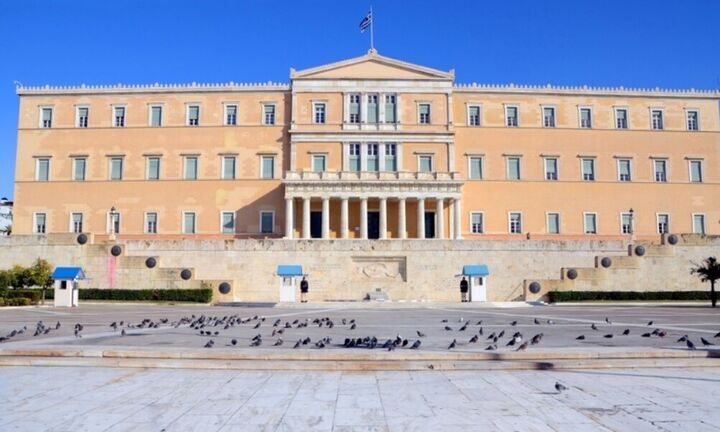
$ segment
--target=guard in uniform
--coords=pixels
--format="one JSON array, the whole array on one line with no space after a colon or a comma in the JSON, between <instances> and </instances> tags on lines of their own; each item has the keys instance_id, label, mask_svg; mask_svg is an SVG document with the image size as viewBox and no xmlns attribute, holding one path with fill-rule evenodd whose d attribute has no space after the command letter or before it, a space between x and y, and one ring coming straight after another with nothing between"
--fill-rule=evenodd
<instances>
[{"instance_id":1,"label":"guard in uniform","mask_svg":"<svg viewBox=\"0 0 720 432\"><path fill-rule=\"evenodd\" d=\"M307 300L308 299L306 299L309 288L309 284L304 275L303 278L300 284L301 298L301 302L306 304Z\"/></svg>"},{"instance_id":2,"label":"guard in uniform","mask_svg":"<svg viewBox=\"0 0 720 432\"><path fill-rule=\"evenodd\" d=\"M468 302L468 292L469 288L468 286L468 282L464 276L460 282L461 302Z\"/></svg>"}]
</instances>

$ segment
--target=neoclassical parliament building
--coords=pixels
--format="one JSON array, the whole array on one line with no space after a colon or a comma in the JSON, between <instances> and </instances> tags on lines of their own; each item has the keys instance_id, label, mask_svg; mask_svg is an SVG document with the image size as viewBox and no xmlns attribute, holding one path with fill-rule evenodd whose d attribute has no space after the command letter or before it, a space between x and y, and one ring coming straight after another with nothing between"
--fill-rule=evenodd
<instances>
[{"instance_id":1,"label":"neoclassical parliament building","mask_svg":"<svg viewBox=\"0 0 720 432\"><path fill-rule=\"evenodd\" d=\"M388 58L371 51L364 56L303 70L290 70L290 84L168 84L17 88L20 98L15 195L15 233L85 232L131 238L250 238L283 237L289 239L436 239L540 237L564 238L593 237L604 238L651 237L668 232L720 234L720 94L714 91L461 84L454 83L454 71L443 71Z\"/></svg>"}]
</instances>

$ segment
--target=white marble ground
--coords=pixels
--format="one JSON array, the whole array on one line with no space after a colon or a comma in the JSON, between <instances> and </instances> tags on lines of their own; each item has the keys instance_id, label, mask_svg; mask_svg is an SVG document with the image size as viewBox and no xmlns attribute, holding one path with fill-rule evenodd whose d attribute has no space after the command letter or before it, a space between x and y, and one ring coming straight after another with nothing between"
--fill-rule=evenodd
<instances>
[{"instance_id":1,"label":"white marble ground","mask_svg":"<svg viewBox=\"0 0 720 432\"><path fill-rule=\"evenodd\" d=\"M5 431L311 431L610 431L676 431L681 432L720 431L720 369L651 369L582 371L388 372L347 373L337 372L267 372L69 367L0 367L0 430ZM571 389L561 394L555 393L554 384L559 380Z\"/></svg>"}]
</instances>

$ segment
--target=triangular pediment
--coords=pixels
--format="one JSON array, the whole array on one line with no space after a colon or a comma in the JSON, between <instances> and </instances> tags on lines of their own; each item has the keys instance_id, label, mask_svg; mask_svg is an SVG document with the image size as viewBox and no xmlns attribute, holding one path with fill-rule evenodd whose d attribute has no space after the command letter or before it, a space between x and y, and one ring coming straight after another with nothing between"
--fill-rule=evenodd
<instances>
[{"instance_id":1,"label":"triangular pediment","mask_svg":"<svg viewBox=\"0 0 720 432\"><path fill-rule=\"evenodd\" d=\"M453 80L455 71L442 71L382 56L371 50L367 55L299 71L291 70L291 79L393 79L424 80Z\"/></svg>"}]
</instances>

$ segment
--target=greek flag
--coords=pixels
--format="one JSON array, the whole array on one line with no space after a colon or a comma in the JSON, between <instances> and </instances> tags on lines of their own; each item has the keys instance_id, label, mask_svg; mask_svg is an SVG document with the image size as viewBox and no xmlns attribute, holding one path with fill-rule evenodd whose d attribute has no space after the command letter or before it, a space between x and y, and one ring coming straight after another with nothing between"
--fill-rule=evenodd
<instances>
[{"instance_id":1,"label":"greek flag","mask_svg":"<svg viewBox=\"0 0 720 432\"><path fill-rule=\"evenodd\" d=\"M370 11L362 20L359 26L361 33L363 33L365 29L367 29L372 23L372 11Z\"/></svg>"}]
</instances>

